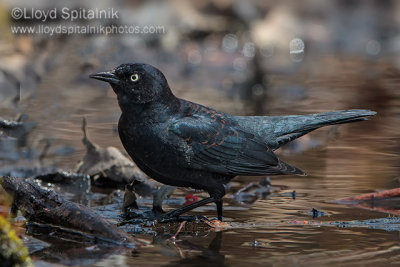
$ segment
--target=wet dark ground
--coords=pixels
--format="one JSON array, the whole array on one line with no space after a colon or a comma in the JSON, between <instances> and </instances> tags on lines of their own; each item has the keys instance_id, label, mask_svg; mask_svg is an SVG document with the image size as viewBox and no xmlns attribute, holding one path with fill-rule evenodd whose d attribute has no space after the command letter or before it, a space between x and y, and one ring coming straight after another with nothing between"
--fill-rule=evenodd
<instances>
[{"instance_id":1,"label":"wet dark ground","mask_svg":"<svg viewBox=\"0 0 400 267\"><path fill-rule=\"evenodd\" d=\"M147 245L140 248L136 254L93 246L86 247L80 244L48 238L52 235L45 229L41 235L33 235L47 241L51 246L31 240L27 242L37 266L48 266L49 262L64 265L115 266L206 265L313 266L379 266L400 261L400 242L399 223L390 224L386 221L377 224L367 220L392 217L392 214L337 204L334 200L365 193L399 187L399 110L400 96L396 88L400 87L400 76L383 60L375 62L345 58L324 57L316 66L312 61L293 71L269 73L269 89L256 106L250 102L241 102L223 91L216 90L208 84L200 83L207 77L192 75L183 80L171 74L170 85L178 95L224 111L239 114L274 115L283 114L301 114L351 108L367 108L379 112L371 121L318 130L296 143L277 151L282 158L306 171L308 176L302 177L284 176L271 178L275 190L265 199L259 199L252 204L237 203L231 194L251 182L258 182L260 177L239 177L234 180L225 198L224 220L232 227L218 231L205 227L185 226L175 241L169 240L178 226L165 227L165 231L156 230L150 225L125 225L124 229L132 233L136 238L146 241ZM29 138L36 139L51 138L51 148L47 158L50 164L70 171L86 152L81 142L81 118L86 115L90 139L103 146L115 146L122 149L116 130L119 111L115 97L111 89L87 80L86 75L81 75L83 86L58 90L60 85L54 81L55 77L46 77L27 109L29 120L39 123ZM87 193L72 188L48 184L66 198L88 204L104 216L117 222L122 200L122 192L93 188ZM177 190L165 204L166 209L181 206L187 191ZM210 205L196 210L191 213L211 217L215 216L214 206ZM138 203L143 209L151 207L151 199L139 199ZM391 200L383 206L396 209L400 205L398 200ZM324 216L313 218L311 212L313 208L323 212ZM209 94L204 94L203 87L209 87ZM202 198L205 193L193 193ZM350 225L342 222L357 222Z\"/></svg>"}]
</instances>

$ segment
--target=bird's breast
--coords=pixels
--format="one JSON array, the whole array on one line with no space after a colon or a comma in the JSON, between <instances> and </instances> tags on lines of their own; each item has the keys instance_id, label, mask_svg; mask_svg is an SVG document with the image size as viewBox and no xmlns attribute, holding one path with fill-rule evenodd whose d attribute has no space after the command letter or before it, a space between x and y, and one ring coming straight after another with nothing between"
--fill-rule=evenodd
<instances>
[{"instance_id":1,"label":"bird's breast","mask_svg":"<svg viewBox=\"0 0 400 267\"><path fill-rule=\"evenodd\" d=\"M176 149L171 145L171 141L166 128L163 124L149 123L133 123L122 119L119 123L119 133L123 146L134 161L139 165L138 161L145 165L149 168L157 172L165 172L172 168L176 168L177 163L176 159Z\"/></svg>"}]
</instances>

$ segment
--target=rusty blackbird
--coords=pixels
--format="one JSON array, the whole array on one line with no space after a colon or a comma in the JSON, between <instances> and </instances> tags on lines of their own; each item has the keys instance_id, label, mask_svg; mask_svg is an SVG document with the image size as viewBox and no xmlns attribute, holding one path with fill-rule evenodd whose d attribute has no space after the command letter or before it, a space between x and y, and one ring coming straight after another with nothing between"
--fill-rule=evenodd
<instances>
[{"instance_id":1,"label":"rusty blackbird","mask_svg":"<svg viewBox=\"0 0 400 267\"><path fill-rule=\"evenodd\" d=\"M100 72L89 77L110 83L117 96L119 105L122 111L118 126L120 138L125 149L140 169L155 180L168 185L193 188L207 191L210 197L165 214L165 217L173 218L183 213L205 204L215 202L217 209L218 220L222 220L222 199L225 194L224 185L237 175L255 176L288 174L293 175L305 175L303 171L280 160L273 152L281 146L322 126L365 120L377 113L369 110L347 110L316 114L285 116L237 116L220 112L208 107L178 98L172 92L162 72L151 65L136 63L132 64L123 64L108 72Z\"/></svg>"}]
</instances>

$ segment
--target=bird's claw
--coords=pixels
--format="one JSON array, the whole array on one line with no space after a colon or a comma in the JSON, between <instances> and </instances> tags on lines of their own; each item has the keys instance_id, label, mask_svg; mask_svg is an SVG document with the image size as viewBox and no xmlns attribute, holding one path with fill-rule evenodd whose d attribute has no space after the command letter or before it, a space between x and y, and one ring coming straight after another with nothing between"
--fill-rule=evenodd
<instances>
[{"instance_id":1,"label":"bird's claw","mask_svg":"<svg viewBox=\"0 0 400 267\"><path fill-rule=\"evenodd\" d=\"M205 221L209 221L211 220L204 216L194 215L196 216L185 216L175 215L173 214L171 215L168 213L157 217L156 220L159 223L175 222L190 221L199 221L203 222Z\"/></svg>"}]
</instances>

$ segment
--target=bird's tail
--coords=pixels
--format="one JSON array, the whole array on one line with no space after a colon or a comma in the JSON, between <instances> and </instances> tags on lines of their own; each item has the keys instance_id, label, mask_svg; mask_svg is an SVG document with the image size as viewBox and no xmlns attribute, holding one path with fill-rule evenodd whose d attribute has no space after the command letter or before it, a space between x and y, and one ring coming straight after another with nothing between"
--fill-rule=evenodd
<instances>
[{"instance_id":1,"label":"bird's tail","mask_svg":"<svg viewBox=\"0 0 400 267\"><path fill-rule=\"evenodd\" d=\"M282 127L277 127L275 131L277 139L276 139L278 147L279 147L299 137L323 126L340 124L361 121L368 120L372 116L376 115L376 112L368 110L344 110L342 111L338 111L323 113L304 115L286 116L280 117L279 122Z\"/></svg>"},{"instance_id":2,"label":"bird's tail","mask_svg":"<svg viewBox=\"0 0 400 267\"><path fill-rule=\"evenodd\" d=\"M265 138L265 141L271 149L276 149L285 144L310 132L323 126L368 120L369 116L374 116L376 112L368 110L344 110L342 111L338 111L323 113L303 115L281 116L264 116L242 117L235 117L240 126L249 130L257 135Z\"/></svg>"}]
</instances>

